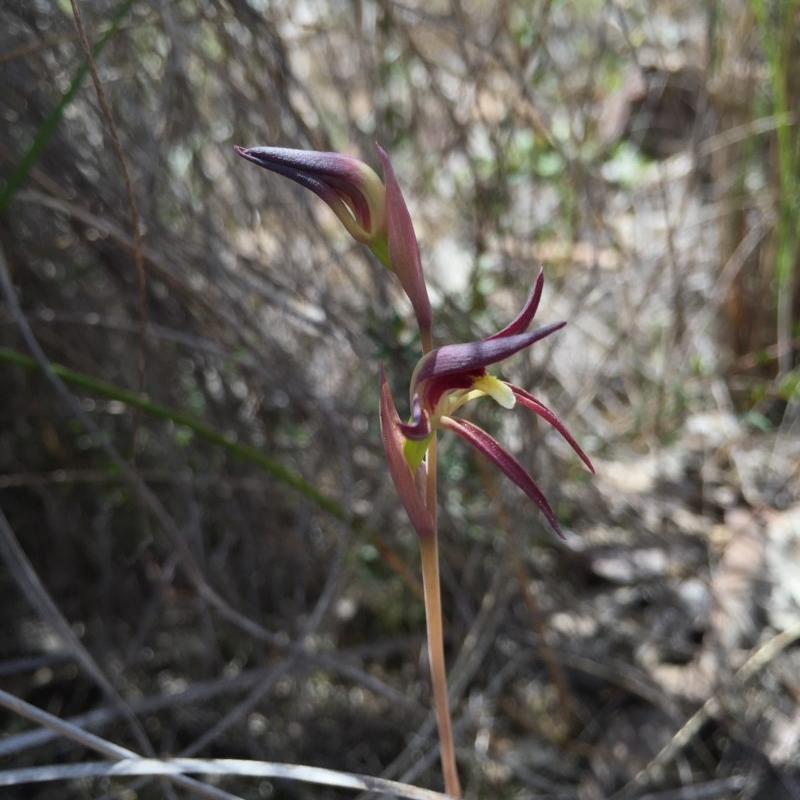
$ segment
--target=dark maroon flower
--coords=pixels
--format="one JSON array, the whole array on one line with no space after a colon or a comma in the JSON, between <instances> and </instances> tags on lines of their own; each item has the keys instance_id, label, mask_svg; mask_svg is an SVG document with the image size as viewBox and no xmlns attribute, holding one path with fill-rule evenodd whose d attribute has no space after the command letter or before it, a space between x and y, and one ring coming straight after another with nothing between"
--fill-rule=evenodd
<instances>
[{"instance_id":1,"label":"dark maroon flower","mask_svg":"<svg viewBox=\"0 0 800 800\"><path fill-rule=\"evenodd\" d=\"M406 508L418 502L405 497L416 483L408 481L422 468L425 455L437 431L442 429L454 432L483 454L533 500L560 536L561 531L552 508L532 477L516 459L486 432L474 424L453 415L466 403L483 396L490 396L502 406L509 409L520 403L544 419L560 433L593 473L591 461L555 414L539 400L522 388L499 379L487 371L487 366L497 363L543 339L563 327L565 322L554 323L533 331L527 331L539 305L544 279L540 270L536 283L521 312L510 324L496 334L475 342L442 346L424 355L418 363L412 376L410 391L412 411L408 424L400 421L383 375L381 381L381 422L396 429L388 432L384 429L384 443L393 478ZM397 459L400 448L404 459Z\"/></svg>"}]
</instances>

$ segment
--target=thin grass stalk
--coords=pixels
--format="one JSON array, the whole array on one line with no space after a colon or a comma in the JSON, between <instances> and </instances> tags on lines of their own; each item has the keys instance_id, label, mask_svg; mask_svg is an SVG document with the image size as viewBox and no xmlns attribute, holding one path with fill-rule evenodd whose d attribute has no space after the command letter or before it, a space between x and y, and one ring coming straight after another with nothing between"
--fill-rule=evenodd
<instances>
[{"instance_id":1,"label":"thin grass stalk","mask_svg":"<svg viewBox=\"0 0 800 800\"><path fill-rule=\"evenodd\" d=\"M792 306L797 258L800 253L800 217L797 213L797 205L800 198L800 179L797 174L800 163L800 137L796 131L797 120L792 120L791 93L795 69L800 69L800 64L793 50L794 38L800 12L800 2L793 0L780 4L774 9L762 0L753 0L752 7L761 31L761 38L769 70L773 111L776 117L794 122L780 125L776 129L777 171L778 194L777 249L775 258L776 300L776 329L778 349L778 371L781 377L791 370L793 311ZM770 19L772 14L778 15L775 19Z\"/></svg>"}]
</instances>

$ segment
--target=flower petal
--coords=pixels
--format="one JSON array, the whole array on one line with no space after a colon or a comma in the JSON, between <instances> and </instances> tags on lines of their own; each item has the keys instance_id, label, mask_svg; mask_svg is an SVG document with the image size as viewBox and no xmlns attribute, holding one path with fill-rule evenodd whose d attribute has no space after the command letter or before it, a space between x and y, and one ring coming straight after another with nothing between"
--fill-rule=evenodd
<instances>
[{"instance_id":1,"label":"flower petal","mask_svg":"<svg viewBox=\"0 0 800 800\"><path fill-rule=\"evenodd\" d=\"M431 427L429 416L427 412L423 410L418 395L412 399L412 417L409 423L398 422L397 427L404 438L403 451L405 457L412 470L417 470L426 456L428 449L435 434Z\"/></svg>"},{"instance_id":2,"label":"flower petal","mask_svg":"<svg viewBox=\"0 0 800 800\"><path fill-rule=\"evenodd\" d=\"M433 517L424 502L424 464L413 473L403 451L404 439L400 431L400 421L383 368L382 367L380 382L380 421L382 438L389 471L398 494L409 518L418 536L423 537L435 535L435 525Z\"/></svg>"},{"instance_id":3,"label":"flower petal","mask_svg":"<svg viewBox=\"0 0 800 800\"><path fill-rule=\"evenodd\" d=\"M478 450L491 461L509 478L535 503L545 516L553 529L560 537L564 538L560 526L550 505L544 495L523 466L494 439L484 431L469 421L444 416L441 420L441 426L454 432Z\"/></svg>"},{"instance_id":4,"label":"flower petal","mask_svg":"<svg viewBox=\"0 0 800 800\"><path fill-rule=\"evenodd\" d=\"M393 169L387 154L380 146L376 146L382 164L386 189L386 207L389 256L391 268L397 275L403 289L411 302L421 332L430 333L432 323L432 312L423 273L418 245L411 218Z\"/></svg>"},{"instance_id":5,"label":"flower petal","mask_svg":"<svg viewBox=\"0 0 800 800\"><path fill-rule=\"evenodd\" d=\"M544 273L541 266L533 288L523 308L516 318L504 328L496 333L488 337L488 339L502 338L526 332L530 325L538 309L542 294L544 282Z\"/></svg>"},{"instance_id":6,"label":"flower petal","mask_svg":"<svg viewBox=\"0 0 800 800\"><path fill-rule=\"evenodd\" d=\"M418 396L414 396L412 400L412 409L411 420L407 423L399 422L398 426L400 431L404 437L416 440L422 440L430 436L431 432L431 428L428 414L423 410Z\"/></svg>"},{"instance_id":7,"label":"flower petal","mask_svg":"<svg viewBox=\"0 0 800 800\"><path fill-rule=\"evenodd\" d=\"M551 410L535 397L523 389L512 384L507 384L519 402L534 412L547 422L560 433L593 474L595 470L589 458L575 440L561 421Z\"/></svg>"},{"instance_id":8,"label":"flower petal","mask_svg":"<svg viewBox=\"0 0 800 800\"><path fill-rule=\"evenodd\" d=\"M473 391L476 394L481 393L489 396L502 407L510 410L516 405L516 398L509 384L500 380L493 375L486 373L473 380Z\"/></svg>"}]
</instances>

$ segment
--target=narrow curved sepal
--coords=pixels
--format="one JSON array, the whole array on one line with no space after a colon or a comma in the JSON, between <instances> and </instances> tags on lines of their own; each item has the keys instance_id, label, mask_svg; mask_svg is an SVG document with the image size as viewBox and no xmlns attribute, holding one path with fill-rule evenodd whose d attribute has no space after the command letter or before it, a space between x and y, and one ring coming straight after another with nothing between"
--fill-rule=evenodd
<instances>
[{"instance_id":1,"label":"narrow curved sepal","mask_svg":"<svg viewBox=\"0 0 800 800\"><path fill-rule=\"evenodd\" d=\"M400 429L401 424L383 368L381 368L379 395L379 410L381 434L389 471L398 494L411 523L419 537L435 536L435 524L433 516L425 505L424 490L424 474L425 466L421 465L413 473L404 453L404 438Z\"/></svg>"},{"instance_id":2,"label":"narrow curved sepal","mask_svg":"<svg viewBox=\"0 0 800 800\"><path fill-rule=\"evenodd\" d=\"M501 330L487 337L489 340L511 336L523 333L528 329L538 309L543 291L544 281L544 274L543 267L540 266L538 275L533 287L520 313L506 326Z\"/></svg>"},{"instance_id":3,"label":"narrow curved sepal","mask_svg":"<svg viewBox=\"0 0 800 800\"><path fill-rule=\"evenodd\" d=\"M420 331L424 336L430 333L432 322L432 312L423 273L419 249L411 218L389 158L385 151L376 143L376 148L382 164L386 191L386 208L387 230L390 266L397 276L412 305Z\"/></svg>"},{"instance_id":4,"label":"narrow curved sepal","mask_svg":"<svg viewBox=\"0 0 800 800\"><path fill-rule=\"evenodd\" d=\"M515 385L508 384L511 390L520 404L533 411L558 431L558 432L572 448L591 472L595 475L595 469L590 459L554 412L527 391Z\"/></svg>"},{"instance_id":5,"label":"narrow curved sepal","mask_svg":"<svg viewBox=\"0 0 800 800\"><path fill-rule=\"evenodd\" d=\"M554 512L546 498L533 479L516 458L506 451L496 440L483 430L469 421L445 416L441 421L442 427L455 433L484 455L524 492L544 514L554 531L563 539L564 537Z\"/></svg>"}]
</instances>

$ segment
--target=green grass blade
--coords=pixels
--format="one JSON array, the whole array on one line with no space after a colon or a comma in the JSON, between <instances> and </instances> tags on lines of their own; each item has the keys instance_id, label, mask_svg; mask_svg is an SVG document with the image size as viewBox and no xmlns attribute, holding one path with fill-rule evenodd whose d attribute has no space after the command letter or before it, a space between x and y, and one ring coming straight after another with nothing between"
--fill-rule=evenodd
<instances>
[{"instance_id":1,"label":"green grass blade","mask_svg":"<svg viewBox=\"0 0 800 800\"><path fill-rule=\"evenodd\" d=\"M30 171L38 160L43 150L52 137L66 109L75 97L89 71L88 65L84 63L80 67L58 105L53 109L37 132L34 140L0 191L0 214L6 209ZM118 29L133 4L133 0L127 0L120 7L113 19L111 25L93 48L93 56L97 57Z\"/></svg>"},{"instance_id":2,"label":"green grass blade","mask_svg":"<svg viewBox=\"0 0 800 800\"><path fill-rule=\"evenodd\" d=\"M232 455L259 468L300 493L335 518L356 528L350 515L342 504L319 490L311 483L298 474L254 447L237 441L198 419L182 412L154 402L139 394L58 364L50 363L53 373L67 384L85 389L97 395L122 402L132 408L137 408L153 417L167 420L190 429L196 435L208 442L222 447ZM0 360L31 370L41 370L39 363L30 357L11 349L0 347Z\"/></svg>"}]
</instances>

